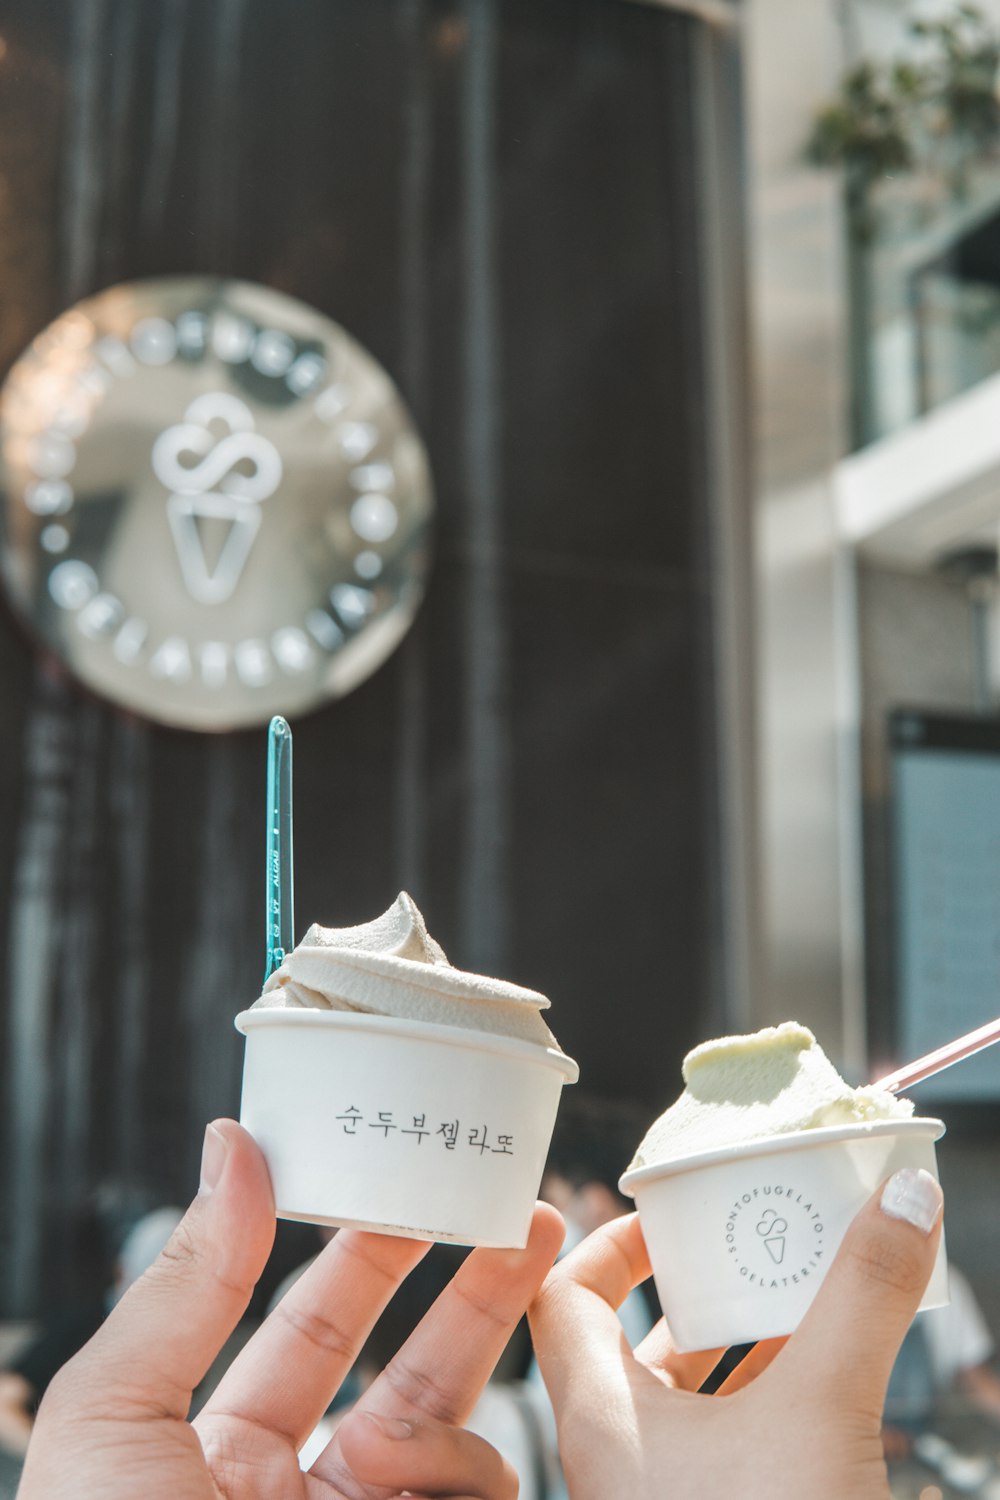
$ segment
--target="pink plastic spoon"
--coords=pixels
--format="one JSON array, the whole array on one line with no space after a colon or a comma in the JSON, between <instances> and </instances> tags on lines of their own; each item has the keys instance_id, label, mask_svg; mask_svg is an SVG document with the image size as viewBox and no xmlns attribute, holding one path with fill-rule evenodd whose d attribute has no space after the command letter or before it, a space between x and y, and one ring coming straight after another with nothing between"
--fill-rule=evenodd
<instances>
[{"instance_id":1,"label":"pink plastic spoon","mask_svg":"<svg viewBox=\"0 0 1000 1500\"><path fill-rule=\"evenodd\" d=\"M894 1093L899 1092L947 1068L957 1062L995 1043L1000 1042L1000 1017L963 1036L877 1080L874 1086Z\"/></svg>"}]
</instances>

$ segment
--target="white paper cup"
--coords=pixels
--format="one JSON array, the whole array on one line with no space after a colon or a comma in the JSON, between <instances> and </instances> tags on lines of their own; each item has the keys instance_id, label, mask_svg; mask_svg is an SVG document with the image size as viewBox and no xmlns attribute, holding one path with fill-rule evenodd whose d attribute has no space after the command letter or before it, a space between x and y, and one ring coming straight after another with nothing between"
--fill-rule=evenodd
<instances>
[{"instance_id":1,"label":"white paper cup","mask_svg":"<svg viewBox=\"0 0 1000 1500\"><path fill-rule=\"evenodd\" d=\"M901 1167L924 1168L937 1177L934 1143L945 1131L941 1120L913 1118L801 1131L627 1172L620 1180L621 1191L635 1198L660 1300L675 1346L682 1352L728 1346L789 1334L796 1328L822 1282L851 1221L882 1181ZM943 1239L921 1308L941 1306L949 1302Z\"/></svg>"},{"instance_id":2,"label":"white paper cup","mask_svg":"<svg viewBox=\"0 0 1000 1500\"><path fill-rule=\"evenodd\" d=\"M563 1084L577 1079L578 1065L555 1049L441 1024L319 1010L262 1008L241 1012L234 1023L246 1037L241 1120L260 1146L269 1166L278 1217L337 1226L353 1226L407 1237L520 1249L526 1241Z\"/></svg>"}]
</instances>

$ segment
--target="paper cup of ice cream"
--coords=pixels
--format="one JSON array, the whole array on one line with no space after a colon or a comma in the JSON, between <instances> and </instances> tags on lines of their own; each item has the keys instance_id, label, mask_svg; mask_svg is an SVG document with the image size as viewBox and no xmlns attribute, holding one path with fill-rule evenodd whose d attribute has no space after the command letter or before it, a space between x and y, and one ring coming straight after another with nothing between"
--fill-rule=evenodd
<instances>
[{"instance_id":1,"label":"paper cup of ice cream","mask_svg":"<svg viewBox=\"0 0 1000 1500\"><path fill-rule=\"evenodd\" d=\"M403 894L383 917L355 929L312 928L269 981L259 1001L235 1019L246 1039L241 1120L260 1145L269 1166L278 1217L463 1244L518 1248L525 1245L563 1085L578 1077L577 1065L561 1051L539 1014L549 1001L532 990L454 969L428 934L412 900Z\"/></svg>"},{"instance_id":2,"label":"paper cup of ice cream","mask_svg":"<svg viewBox=\"0 0 1000 1500\"><path fill-rule=\"evenodd\" d=\"M697 1049L685 1060L686 1089L676 1104L653 1125L619 1186L635 1200L660 1300L675 1346L684 1352L739 1344L792 1333L817 1293L853 1218L885 1179L902 1167L922 1168L937 1176L934 1142L945 1132L941 1120L913 1117L911 1104L877 1089L851 1089L838 1075L807 1029L790 1023L746 1037L725 1038ZM949 1301L943 1239L921 1308L939 1307Z\"/></svg>"}]
</instances>

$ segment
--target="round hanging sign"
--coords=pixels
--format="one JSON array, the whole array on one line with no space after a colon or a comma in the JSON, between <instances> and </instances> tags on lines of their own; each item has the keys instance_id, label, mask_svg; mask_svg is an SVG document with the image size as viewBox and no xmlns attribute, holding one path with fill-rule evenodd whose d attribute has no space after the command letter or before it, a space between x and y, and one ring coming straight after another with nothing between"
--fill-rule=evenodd
<instances>
[{"instance_id":1,"label":"round hanging sign","mask_svg":"<svg viewBox=\"0 0 1000 1500\"><path fill-rule=\"evenodd\" d=\"M78 304L46 328L12 368L0 395L1 573L15 609L87 687L132 710L168 725L218 731L263 723L275 713L294 714L349 691L378 667L406 632L423 593L434 499L425 450L394 384L378 363L335 322L288 296L246 282L184 277L122 284Z\"/></svg>"}]
</instances>

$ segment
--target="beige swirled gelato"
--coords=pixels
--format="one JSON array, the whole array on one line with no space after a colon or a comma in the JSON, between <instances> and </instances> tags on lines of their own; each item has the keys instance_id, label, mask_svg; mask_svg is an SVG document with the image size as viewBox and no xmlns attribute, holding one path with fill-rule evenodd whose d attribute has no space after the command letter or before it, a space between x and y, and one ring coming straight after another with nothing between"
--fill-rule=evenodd
<instances>
[{"instance_id":1,"label":"beige swirled gelato","mask_svg":"<svg viewBox=\"0 0 1000 1500\"><path fill-rule=\"evenodd\" d=\"M415 902L404 891L384 914L370 922L355 927L327 928L315 923L266 983L262 994L250 1009L301 1008L362 1013L442 1024L516 1039L559 1050L557 1041L539 1014L551 1003L544 995L507 982L453 968L439 944L430 935Z\"/></svg>"},{"instance_id":2,"label":"beige swirled gelato","mask_svg":"<svg viewBox=\"0 0 1000 1500\"><path fill-rule=\"evenodd\" d=\"M872 1086L852 1088L839 1075L808 1028L791 1021L747 1035L723 1037L698 1046L687 1055L682 1068L686 1088L677 1100L649 1129L627 1171L677 1160L757 1139L824 1127L857 1124L912 1116L913 1104Z\"/></svg>"}]
</instances>

